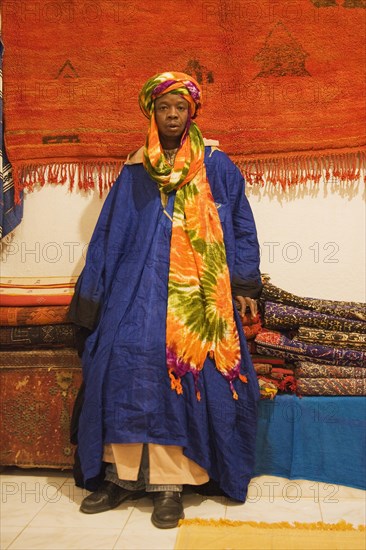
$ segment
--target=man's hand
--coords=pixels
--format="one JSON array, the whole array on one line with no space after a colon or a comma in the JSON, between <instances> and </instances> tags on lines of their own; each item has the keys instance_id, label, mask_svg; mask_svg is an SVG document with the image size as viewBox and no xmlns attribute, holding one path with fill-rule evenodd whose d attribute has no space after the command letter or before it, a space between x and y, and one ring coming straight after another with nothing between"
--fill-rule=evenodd
<instances>
[{"instance_id":1,"label":"man's hand","mask_svg":"<svg viewBox=\"0 0 366 550\"><path fill-rule=\"evenodd\" d=\"M248 307L249 307L252 318L253 317L257 316L258 312L258 308L257 303L253 298L240 296L235 296L235 300L238 302L239 306L238 311L239 309L239 314L243 317L245 314L247 306Z\"/></svg>"}]
</instances>

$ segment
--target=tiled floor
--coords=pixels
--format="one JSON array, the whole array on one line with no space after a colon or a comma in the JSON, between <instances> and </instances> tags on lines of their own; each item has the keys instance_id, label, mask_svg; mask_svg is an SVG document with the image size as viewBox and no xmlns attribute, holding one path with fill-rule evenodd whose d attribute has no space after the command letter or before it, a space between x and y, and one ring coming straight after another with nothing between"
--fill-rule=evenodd
<instances>
[{"instance_id":1,"label":"tiled floor","mask_svg":"<svg viewBox=\"0 0 366 550\"><path fill-rule=\"evenodd\" d=\"M47 549L64 550L68 549L91 550L96 549L111 550L154 549L161 550L174 548L177 529L161 530L155 528L150 521L152 506L149 497L130 504L123 504L115 510L96 515L86 515L79 512L79 506L82 499L88 493L75 487L69 473L50 470L23 470L12 468L5 468L1 476L1 549ZM343 519L355 525L365 524L366 510L365 491L309 481L290 481L279 477L262 476L252 480L247 501L244 505L234 503L223 498L206 499L193 493L184 494L185 518L207 518L275 522L279 521L324 522L333 523Z\"/></svg>"}]
</instances>

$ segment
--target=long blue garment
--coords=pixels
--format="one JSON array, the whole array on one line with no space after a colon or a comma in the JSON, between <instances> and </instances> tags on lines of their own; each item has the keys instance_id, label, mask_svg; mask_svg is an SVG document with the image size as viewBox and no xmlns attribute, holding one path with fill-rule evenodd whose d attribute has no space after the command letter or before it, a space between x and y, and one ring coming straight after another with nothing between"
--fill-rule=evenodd
<instances>
[{"instance_id":1,"label":"long blue garment","mask_svg":"<svg viewBox=\"0 0 366 550\"><path fill-rule=\"evenodd\" d=\"M79 422L78 448L84 480L92 478L100 472L104 443L151 443L182 446L184 454L207 470L210 477L218 482L222 490L234 499L244 501L254 466L257 406L259 397L258 384L248 351L239 316L235 313L240 337L242 356L242 373L248 377L248 385L237 380L234 384L240 399L234 400L228 383L216 369L212 361L207 357L199 382L201 401L197 401L191 372L182 378L183 396L171 390L165 355L167 290L172 222L163 210L157 186L140 164L126 165L106 200L89 246L85 267L79 279L72 308L73 321L94 330L96 314L100 322L87 340L83 358L83 373L85 384L85 399ZM207 174L223 228L229 270L232 276L245 283L260 284L258 243L252 213L244 192L244 183L240 172L223 152L206 147L205 160ZM172 217L175 194L169 196L166 212Z\"/></svg>"},{"instance_id":2,"label":"long blue garment","mask_svg":"<svg viewBox=\"0 0 366 550\"><path fill-rule=\"evenodd\" d=\"M19 203L15 203L14 184L12 174L12 169L6 152L4 140L4 131L2 85L2 64L4 48L2 41L0 39L0 122L1 126L0 131L0 153L1 157L0 164L0 239L8 235L20 223L23 216L23 192L20 193L20 199Z\"/></svg>"}]
</instances>

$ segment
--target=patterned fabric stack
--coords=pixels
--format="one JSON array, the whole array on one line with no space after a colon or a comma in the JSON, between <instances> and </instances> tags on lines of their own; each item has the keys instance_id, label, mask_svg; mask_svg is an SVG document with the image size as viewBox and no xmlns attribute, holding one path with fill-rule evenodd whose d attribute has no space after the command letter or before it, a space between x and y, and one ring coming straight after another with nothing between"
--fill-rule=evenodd
<instances>
[{"instance_id":1,"label":"patterned fabric stack","mask_svg":"<svg viewBox=\"0 0 366 550\"><path fill-rule=\"evenodd\" d=\"M242 318L242 323L244 332L250 352L255 351L254 340L257 335L262 329L262 324L261 319L259 313L253 318L250 313L246 313Z\"/></svg>"},{"instance_id":2,"label":"patterned fabric stack","mask_svg":"<svg viewBox=\"0 0 366 550\"><path fill-rule=\"evenodd\" d=\"M16 278L1 279L0 284L0 349L5 350L34 349L61 347L75 347L75 330L73 325L67 322L67 312L74 290L75 278L70 278L66 281L58 277L50 279Z\"/></svg>"},{"instance_id":3,"label":"patterned fabric stack","mask_svg":"<svg viewBox=\"0 0 366 550\"><path fill-rule=\"evenodd\" d=\"M0 367L1 389L1 436L2 446L0 458L0 464L7 465L66 467L72 464L72 450L69 443L70 414L77 391L81 383L81 373L80 362L76 349L76 339L75 326L67 322L67 311L73 292L75 282L74 278L64 281L54 278L50 280L40 279L34 280L9 278L0 282L0 340L1 358Z\"/></svg>"},{"instance_id":4,"label":"patterned fabric stack","mask_svg":"<svg viewBox=\"0 0 366 550\"><path fill-rule=\"evenodd\" d=\"M262 321L259 313L254 317L248 312L242 318L242 323L249 351L256 371L262 399L273 399L278 391L283 392L292 392L296 390L296 385L293 371L283 367L285 363L283 359L258 356L256 353L256 347L255 338L262 330Z\"/></svg>"},{"instance_id":5,"label":"patterned fabric stack","mask_svg":"<svg viewBox=\"0 0 366 550\"><path fill-rule=\"evenodd\" d=\"M298 395L339 395L348 396L355 395L366 396L366 311L365 304L354 302L343 302L300 297L284 291L268 282L263 287L261 298L263 313L263 330L255 339L257 353L261 356L272 356L283 359L286 365L295 369L297 391Z\"/></svg>"},{"instance_id":6,"label":"patterned fabric stack","mask_svg":"<svg viewBox=\"0 0 366 550\"><path fill-rule=\"evenodd\" d=\"M252 354L252 359L259 383L261 399L273 399L278 392L283 393L295 393L297 387L293 369L291 365L286 364L285 360L271 356L263 356L256 354Z\"/></svg>"}]
</instances>

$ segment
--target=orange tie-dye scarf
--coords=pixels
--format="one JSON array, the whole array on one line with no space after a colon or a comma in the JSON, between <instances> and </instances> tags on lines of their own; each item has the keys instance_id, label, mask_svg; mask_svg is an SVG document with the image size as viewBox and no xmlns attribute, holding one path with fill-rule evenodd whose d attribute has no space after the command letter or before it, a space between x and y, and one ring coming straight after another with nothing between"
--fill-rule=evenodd
<instances>
[{"instance_id":1,"label":"orange tie-dye scarf","mask_svg":"<svg viewBox=\"0 0 366 550\"><path fill-rule=\"evenodd\" d=\"M204 145L201 133L196 124L191 121L188 130L175 157L174 166L170 166L166 160L161 146L152 103L150 115L150 126L144 151L144 167L158 185L160 191L164 193L176 191L172 228L168 292L166 342L167 364L172 388L180 395L183 391L180 378L190 371L194 376L197 398L201 399L198 389L198 377L208 354L214 359L217 369L229 381L234 399L239 398L233 386L233 380L239 378L246 383L246 377L240 374L241 355L239 338L234 318L230 279L221 224L207 178L204 162ZM187 89L180 80L174 90L186 97ZM177 80L177 73L164 73ZM169 93L171 89L167 87L163 93Z\"/></svg>"}]
</instances>

